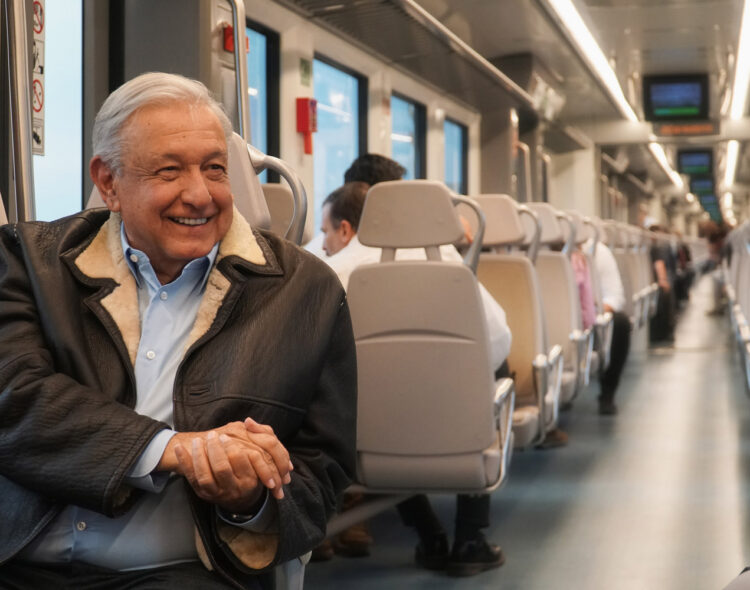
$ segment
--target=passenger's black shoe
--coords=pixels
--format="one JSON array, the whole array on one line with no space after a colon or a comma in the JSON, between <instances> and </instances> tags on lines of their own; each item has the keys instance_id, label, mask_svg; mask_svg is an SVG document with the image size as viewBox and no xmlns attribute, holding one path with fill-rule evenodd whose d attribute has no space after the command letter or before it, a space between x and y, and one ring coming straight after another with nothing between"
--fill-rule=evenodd
<instances>
[{"instance_id":1,"label":"passenger's black shoe","mask_svg":"<svg viewBox=\"0 0 750 590\"><path fill-rule=\"evenodd\" d=\"M500 547L485 540L483 535L474 540L455 543L446 567L446 573L450 576L463 577L472 576L487 570L493 569L503 565L505 558Z\"/></svg>"},{"instance_id":2,"label":"passenger's black shoe","mask_svg":"<svg viewBox=\"0 0 750 590\"><path fill-rule=\"evenodd\" d=\"M436 535L427 543L420 541L415 550L415 560L418 565L426 569L433 570L444 570L450 554L447 536L444 533Z\"/></svg>"}]
</instances>

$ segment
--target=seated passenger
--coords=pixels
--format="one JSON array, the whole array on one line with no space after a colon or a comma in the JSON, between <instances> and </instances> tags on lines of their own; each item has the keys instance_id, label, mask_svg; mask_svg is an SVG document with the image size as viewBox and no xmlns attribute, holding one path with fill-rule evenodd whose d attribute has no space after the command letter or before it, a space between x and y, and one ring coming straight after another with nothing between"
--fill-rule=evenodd
<instances>
[{"instance_id":1,"label":"seated passenger","mask_svg":"<svg viewBox=\"0 0 750 590\"><path fill-rule=\"evenodd\" d=\"M151 588L214 589L271 587L271 566L305 553L322 540L338 494L349 484L355 469L356 354L345 294L330 268L282 239L252 229L234 208L227 170L228 117L202 84L173 74L144 74L124 84L107 99L95 119L90 173L108 208L90 210L50 223L21 223L0 229L0 561L2 588ZM308 302L316 299L316 314L308 313Z\"/></svg>"},{"instance_id":2,"label":"seated passenger","mask_svg":"<svg viewBox=\"0 0 750 590\"><path fill-rule=\"evenodd\" d=\"M467 576L502 565L504 557L499 547L486 541L480 530L489 526L490 498L488 494L459 494L457 498L455 541L449 554L447 535L425 495L418 495L397 505L404 524L416 527L420 540L415 555L416 562L427 569L444 570L450 575ZM357 230L369 185L363 182L349 182L328 196L324 202L321 230L325 235L323 247L327 255L325 260L337 273L346 289L352 271L360 265L379 262L382 249L363 246L357 238ZM504 311L484 287L479 284L491 343L491 360L495 369L500 369L510 351L511 335L506 322ZM396 260L425 258L424 248L396 250ZM458 261L463 260L452 245L447 245L440 248L443 259Z\"/></svg>"},{"instance_id":3,"label":"seated passenger","mask_svg":"<svg viewBox=\"0 0 750 590\"><path fill-rule=\"evenodd\" d=\"M627 314L622 311L625 305L625 296L621 278L615 257L607 246L598 241L594 255L594 265L599 281L599 288L601 292L603 311L612 313L613 319L612 340L610 350L610 365L605 369L601 366L599 378L600 383L599 408L599 415L614 415L618 412L614 399L629 351L631 335L631 325ZM585 249L591 247L591 240L584 244Z\"/></svg>"}]
</instances>

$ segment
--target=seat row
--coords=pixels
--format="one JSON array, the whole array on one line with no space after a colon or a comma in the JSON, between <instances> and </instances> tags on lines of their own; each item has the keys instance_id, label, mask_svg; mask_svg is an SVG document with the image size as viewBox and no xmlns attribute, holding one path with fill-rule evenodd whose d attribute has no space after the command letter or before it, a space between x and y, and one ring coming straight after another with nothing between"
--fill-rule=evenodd
<instances>
[{"instance_id":1,"label":"seat row","mask_svg":"<svg viewBox=\"0 0 750 590\"><path fill-rule=\"evenodd\" d=\"M750 327L747 322L750 317L750 222L746 221L729 233L726 240L729 247L729 255L723 258L720 270L728 303L730 318L741 361L744 367L745 379L748 394L750 395Z\"/></svg>"}]
</instances>

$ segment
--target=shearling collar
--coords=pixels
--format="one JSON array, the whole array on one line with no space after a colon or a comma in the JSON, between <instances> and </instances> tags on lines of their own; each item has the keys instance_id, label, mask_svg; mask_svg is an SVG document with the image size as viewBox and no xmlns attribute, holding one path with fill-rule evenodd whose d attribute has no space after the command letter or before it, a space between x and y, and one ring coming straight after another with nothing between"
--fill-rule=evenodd
<instances>
[{"instance_id":1,"label":"shearling collar","mask_svg":"<svg viewBox=\"0 0 750 590\"><path fill-rule=\"evenodd\" d=\"M90 243L74 258L74 263L81 273L90 279L113 279L115 288L99 301L117 326L124 342L131 362L134 366L140 338L140 323L136 283L124 257L120 239L121 215L113 212ZM215 265L209 275L205 292L192 329L186 343L186 350L208 331L231 285L230 281L219 269L219 262L223 259L232 257L252 269L265 274L281 274L281 269L267 244L253 232L246 220L235 207L233 214L233 220L227 233L220 243Z\"/></svg>"}]
</instances>

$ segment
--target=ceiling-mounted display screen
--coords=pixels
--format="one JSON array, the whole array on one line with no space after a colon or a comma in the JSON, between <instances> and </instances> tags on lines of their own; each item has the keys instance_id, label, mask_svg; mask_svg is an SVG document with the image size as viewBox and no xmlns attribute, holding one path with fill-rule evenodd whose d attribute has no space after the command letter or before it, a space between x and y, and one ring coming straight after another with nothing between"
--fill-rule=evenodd
<instances>
[{"instance_id":1,"label":"ceiling-mounted display screen","mask_svg":"<svg viewBox=\"0 0 750 590\"><path fill-rule=\"evenodd\" d=\"M708 118L708 76L704 74L694 74L690 75L651 75L643 77L644 107L644 114L647 121L668 121L703 120Z\"/></svg>"},{"instance_id":2,"label":"ceiling-mounted display screen","mask_svg":"<svg viewBox=\"0 0 750 590\"><path fill-rule=\"evenodd\" d=\"M699 177L690 179L690 191L697 196L715 194L714 181L712 177L707 177L703 178Z\"/></svg>"},{"instance_id":3,"label":"ceiling-mounted display screen","mask_svg":"<svg viewBox=\"0 0 750 590\"><path fill-rule=\"evenodd\" d=\"M713 152L709 149L703 150L683 150L678 152L678 172L692 176L697 175L710 175L713 170Z\"/></svg>"}]
</instances>

